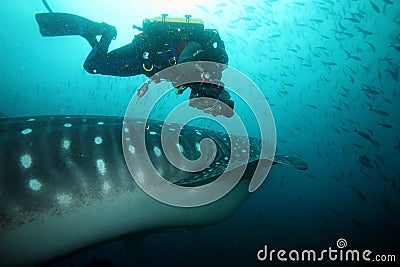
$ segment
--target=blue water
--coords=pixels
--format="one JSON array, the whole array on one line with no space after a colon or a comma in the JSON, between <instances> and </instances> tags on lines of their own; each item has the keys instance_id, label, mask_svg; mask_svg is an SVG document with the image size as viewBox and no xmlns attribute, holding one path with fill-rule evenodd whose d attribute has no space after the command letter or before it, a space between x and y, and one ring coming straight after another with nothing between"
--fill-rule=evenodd
<instances>
[{"instance_id":1,"label":"blue water","mask_svg":"<svg viewBox=\"0 0 400 267\"><path fill-rule=\"evenodd\" d=\"M352 249L369 249L376 254L396 254L400 261L398 246L400 234L400 104L400 2L393 0L349 1L334 0L262 1L189 1L167 5L163 2L149 1L133 4L126 1L87 1L83 4L48 0L54 11L77 14L96 21L104 21L118 28L118 37L109 48L114 49L127 43L138 33L131 29L132 24L140 25L143 18L167 13L171 16L182 16L188 13L203 20L207 28L217 28L226 46L230 59L229 65L243 72L261 88L271 107L276 124L278 153L298 156L308 162L309 170L303 172L283 166L275 166L260 190L256 191L233 217L223 223L194 231L156 234L145 239L139 250L139 262L148 266L260 265L267 264L257 262L256 253L266 244L273 249L302 249L335 247L337 238L345 238ZM91 75L83 70L82 64L90 49L86 41L78 37L42 38L33 16L37 12L47 12L40 1L2 0L0 4L0 41L1 61L0 112L7 116L58 114L81 114L122 115L135 91L145 79L141 77L122 78ZM82 265L88 263L94 255L121 264L124 257L121 244L116 243L70 259L57 266Z\"/></svg>"}]
</instances>

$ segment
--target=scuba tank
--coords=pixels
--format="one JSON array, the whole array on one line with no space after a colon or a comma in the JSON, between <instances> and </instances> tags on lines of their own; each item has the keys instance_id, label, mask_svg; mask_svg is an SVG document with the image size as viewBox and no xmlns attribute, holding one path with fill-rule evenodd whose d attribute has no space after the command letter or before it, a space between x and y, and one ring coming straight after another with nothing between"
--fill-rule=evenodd
<instances>
[{"instance_id":1,"label":"scuba tank","mask_svg":"<svg viewBox=\"0 0 400 267\"><path fill-rule=\"evenodd\" d=\"M204 31L204 24L201 19L197 19L191 18L191 15L185 15L185 18L180 18L170 17L166 14L162 14L162 16L149 19L149 18L143 20L142 24L143 34L151 36L153 38L157 38L165 41L165 37L183 41L196 39L196 36L202 35Z\"/></svg>"}]
</instances>

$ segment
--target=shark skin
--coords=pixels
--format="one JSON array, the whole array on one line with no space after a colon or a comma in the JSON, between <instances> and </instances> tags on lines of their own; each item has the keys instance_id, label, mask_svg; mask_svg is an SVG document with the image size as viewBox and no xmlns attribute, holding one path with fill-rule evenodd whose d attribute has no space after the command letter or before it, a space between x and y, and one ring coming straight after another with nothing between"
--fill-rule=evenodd
<instances>
[{"instance_id":1,"label":"shark skin","mask_svg":"<svg viewBox=\"0 0 400 267\"><path fill-rule=\"evenodd\" d=\"M122 133L123 117L87 116L40 116L36 117L4 118L0 119L0 210L0 258L3 266L35 266L55 261L72 253L95 245L117 240L136 233L181 229L187 229L214 224L229 218L245 201L249 195L248 186L254 169L258 162L256 140L250 140L251 154L248 166L240 181L232 191L222 198L210 204L193 208L186 208L171 206L158 201L149 196L136 184L128 170L122 151ZM192 186L217 178L224 171L230 152L230 146L226 145L226 135L208 130L187 126L181 131L182 153L189 158L196 159L199 155L197 144L204 137L212 137L217 144L217 156L209 169L196 173L188 173L171 166L159 151L160 145L159 137L162 121L147 121L157 134L152 133L146 145L155 168L162 170L165 178L171 181L183 181L181 185ZM135 123L144 123L138 119Z\"/></svg>"}]
</instances>

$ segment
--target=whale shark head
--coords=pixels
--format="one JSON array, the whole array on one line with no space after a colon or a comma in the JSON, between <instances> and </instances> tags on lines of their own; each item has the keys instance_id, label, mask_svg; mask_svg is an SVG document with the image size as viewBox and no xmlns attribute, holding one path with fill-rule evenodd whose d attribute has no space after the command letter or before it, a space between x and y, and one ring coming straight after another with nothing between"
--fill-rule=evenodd
<instances>
[{"instance_id":1,"label":"whale shark head","mask_svg":"<svg viewBox=\"0 0 400 267\"><path fill-rule=\"evenodd\" d=\"M154 199L145 193L132 178L125 161L122 151L122 133L123 117L77 116L38 116L40 117L4 118L0 120L0 196L0 257L5 266L26 265L36 265L46 263L83 248L113 240L137 233L174 229L193 228L217 223L231 216L248 197L249 178L257 162L258 149L255 140L251 139L251 153L247 167L239 183L224 197L210 204L192 208L187 208L168 205ZM229 158L230 148L226 143L227 136L223 133L187 126L181 132L179 147L186 157L195 159L199 155L198 142L205 137L213 138L217 145L217 153L211 167L195 173L188 173L170 165L161 152L159 138L149 138L147 145L150 157L155 167L171 182L188 187L202 185L214 180L223 172ZM150 135L158 136L161 130L159 121L147 121L153 130ZM138 119L135 123L144 123Z\"/></svg>"}]
</instances>

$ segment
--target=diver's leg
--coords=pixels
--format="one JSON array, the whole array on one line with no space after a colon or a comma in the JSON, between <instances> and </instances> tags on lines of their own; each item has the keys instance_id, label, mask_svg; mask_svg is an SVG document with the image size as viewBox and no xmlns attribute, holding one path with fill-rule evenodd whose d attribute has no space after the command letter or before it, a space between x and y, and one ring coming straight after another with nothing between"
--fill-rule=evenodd
<instances>
[{"instance_id":1,"label":"diver's leg","mask_svg":"<svg viewBox=\"0 0 400 267\"><path fill-rule=\"evenodd\" d=\"M115 27L103 22L104 23L91 22L87 23L86 27L82 34L79 34L87 40L92 47L92 48L97 45L100 44L106 48L108 49L108 47L112 39L115 39L117 35L117 32ZM102 37L99 43L95 37L98 36L101 35Z\"/></svg>"},{"instance_id":2,"label":"diver's leg","mask_svg":"<svg viewBox=\"0 0 400 267\"><path fill-rule=\"evenodd\" d=\"M142 57L144 45L142 38L136 38L129 44L107 53L108 47L111 40L106 38L103 36L98 45L94 46L92 51L87 58L84 64L84 67L86 71L92 74L98 74L118 76L133 76L141 74L145 74L142 67Z\"/></svg>"},{"instance_id":3,"label":"diver's leg","mask_svg":"<svg viewBox=\"0 0 400 267\"><path fill-rule=\"evenodd\" d=\"M97 68L101 68L101 64L106 64L107 54L111 42L116 36L116 28L105 23L93 23L88 25L86 31L81 36L85 38L89 43L92 47L92 49L84 63L84 69L88 72L92 74L98 73ZM96 35L97 36L100 31L101 35L100 41L97 41Z\"/></svg>"},{"instance_id":4,"label":"diver's leg","mask_svg":"<svg viewBox=\"0 0 400 267\"><path fill-rule=\"evenodd\" d=\"M107 66L108 62L107 54L109 43L110 45L111 40L103 38L98 43L96 39L96 43L87 57L84 63L84 68L88 73L93 74L108 74L103 69Z\"/></svg>"}]
</instances>

